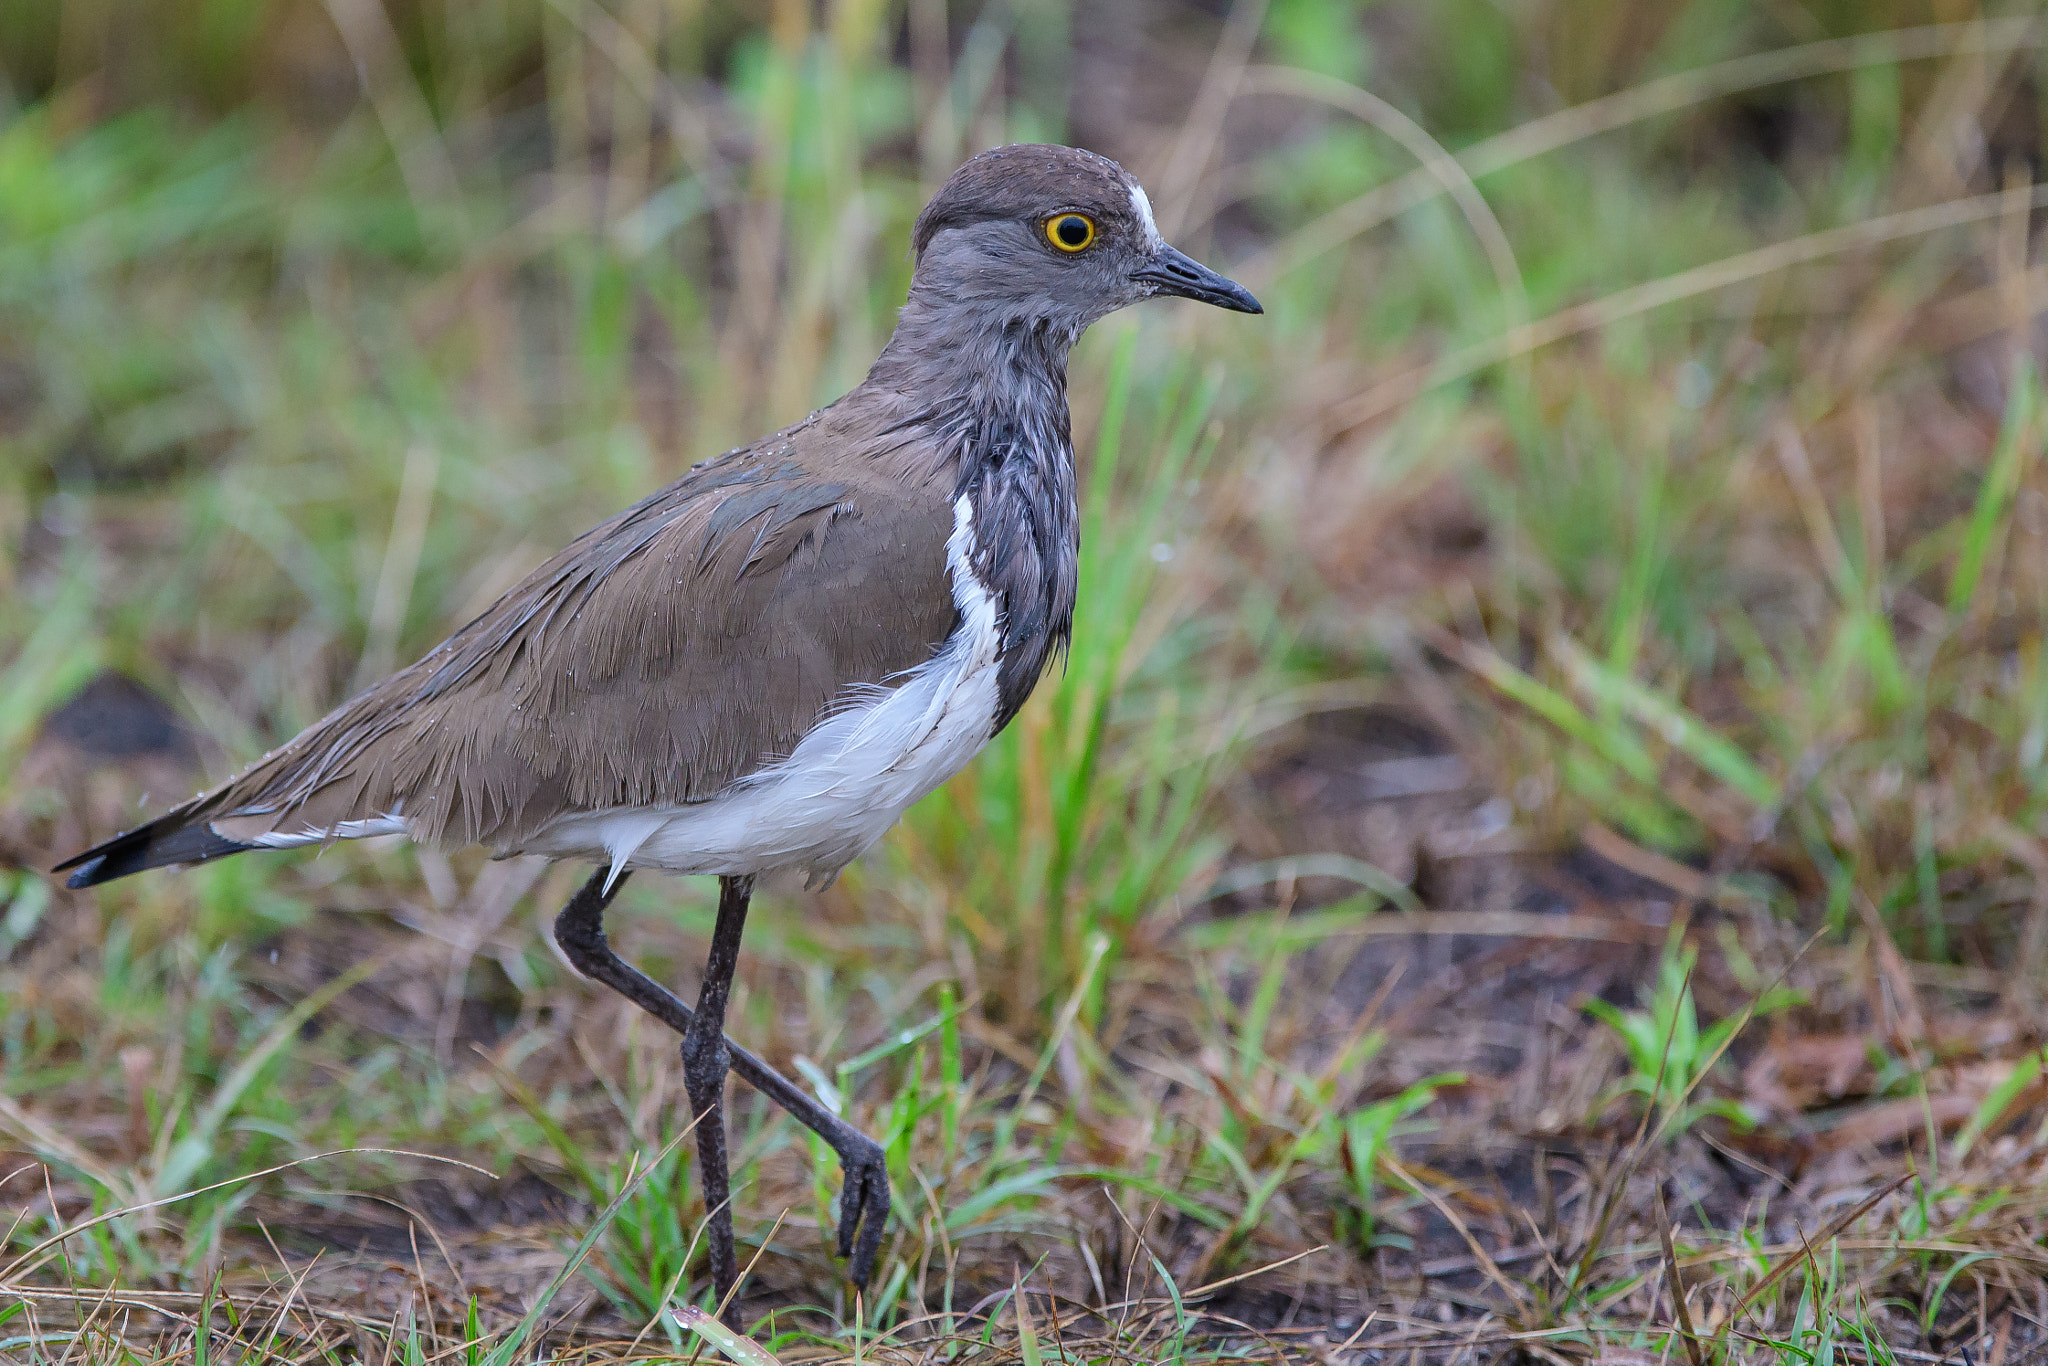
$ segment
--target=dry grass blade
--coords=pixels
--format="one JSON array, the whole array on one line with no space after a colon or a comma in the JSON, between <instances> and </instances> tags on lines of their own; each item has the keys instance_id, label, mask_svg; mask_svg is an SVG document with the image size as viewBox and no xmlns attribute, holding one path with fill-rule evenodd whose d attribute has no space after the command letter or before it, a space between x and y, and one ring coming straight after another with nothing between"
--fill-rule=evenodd
<instances>
[{"instance_id":1,"label":"dry grass blade","mask_svg":"<svg viewBox=\"0 0 2048 1366\"><path fill-rule=\"evenodd\" d=\"M1529 303L1524 277L1504 228L1462 163L1417 123L1386 100L1362 88L1316 72L1273 66L1247 67L1238 85L1241 94L1267 93L1320 102L1352 114L1397 141L1456 204L1486 254L1498 284L1511 332L1528 325Z\"/></svg>"},{"instance_id":2,"label":"dry grass blade","mask_svg":"<svg viewBox=\"0 0 2048 1366\"><path fill-rule=\"evenodd\" d=\"M2042 19L2024 16L1988 21L1975 20L1893 30L1820 41L1737 58L1696 70L1681 72L1535 120L1468 148L1460 157L1476 177L1489 174L1588 137L1709 100L1766 85L1788 82L1864 66L2007 52L2040 45L2048 38Z\"/></svg>"},{"instance_id":3,"label":"dry grass blade","mask_svg":"<svg viewBox=\"0 0 2048 1366\"><path fill-rule=\"evenodd\" d=\"M1214 1281L1184 1292L1182 1297L1184 1301L1192 1301L1209 1296L1228 1286L1271 1273L1327 1250L1328 1244L1318 1244L1287 1257Z\"/></svg>"},{"instance_id":4,"label":"dry grass blade","mask_svg":"<svg viewBox=\"0 0 2048 1366\"><path fill-rule=\"evenodd\" d=\"M134 1183L125 1181L109 1167L88 1153L68 1136L38 1118L9 1095L0 1094L0 1124L30 1146L55 1157L64 1164L85 1175L110 1193L128 1192L127 1198L133 1199ZM0 1271L0 1279L5 1279L9 1272Z\"/></svg>"},{"instance_id":5,"label":"dry grass blade","mask_svg":"<svg viewBox=\"0 0 2048 1366\"><path fill-rule=\"evenodd\" d=\"M657 106L692 174L702 182L716 210L726 213L740 192L725 161L719 153L701 107L688 99L640 42L603 7L584 0L548 0L550 5L578 28L634 88L639 97Z\"/></svg>"},{"instance_id":6,"label":"dry grass blade","mask_svg":"<svg viewBox=\"0 0 2048 1366\"><path fill-rule=\"evenodd\" d=\"M1664 941L1664 929L1617 916L1577 913L1552 914L1511 911L1421 911L1413 913L1383 910L1352 913L1342 911L1296 927L1296 936L1304 943L1351 938L1391 938L1413 936L1547 939L1622 944L1653 945ZM1221 940L1227 936L1220 933L1210 937ZM1238 935L1236 927L1223 927Z\"/></svg>"},{"instance_id":7,"label":"dry grass blade","mask_svg":"<svg viewBox=\"0 0 2048 1366\"><path fill-rule=\"evenodd\" d=\"M722 1320L724 1314L740 1290L752 1276L761 1258L772 1244L775 1236L788 1216L789 1211L785 1209L777 1217L734 1283L720 1300L713 1316Z\"/></svg>"},{"instance_id":8,"label":"dry grass blade","mask_svg":"<svg viewBox=\"0 0 2048 1366\"><path fill-rule=\"evenodd\" d=\"M1918 1066L1928 1043L1927 1026L1906 961L1888 927L1870 898L1859 891L1853 899L1868 937L1882 997L1873 1003L1875 1018L1894 1047Z\"/></svg>"},{"instance_id":9,"label":"dry grass blade","mask_svg":"<svg viewBox=\"0 0 2048 1366\"><path fill-rule=\"evenodd\" d=\"M1821 231L1723 259L1556 312L1529 325L1456 350L1432 365L1419 366L1334 407L1325 425L1339 432L1378 417L1425 391L1469 377L1502 362L1565 339L1692 298L1835 255L1991 219L2011 210L2008 193L2000 192L1891 214ZM2036 186L2027 201L2031 208L2048 207L2048 187Z\"/></svg>"},{"instance_id":10,"label":"dry grass blade","mask_svg":"<svg viewBox=\"0 0 2048 1366\"><path fill-rule=\"evenodd\" d=\"M1854 577L1851 565L1836 528L1804 443L1796 426L1788 421L1777 425L1773 445L1778 461L1791 486L1795 501L1821 567L1840 592L1848 594Z\"/></svg>"},{"instance_id":11,"label":"dry grass blade","mask_svg":"<svg viewBox=\"0 0 2048 1366\"><path fill-rule=\"evenodd\" d=\"M1334 1347L1319 1353L1323 1361L1331 1362L1337 1359L1341 1354L1350 1350L1356 1345L1379 1316L1379 1311L1375 1310L1366 1314L1346 1338Z\"/></svg>"},{"instance_id":12,"label":"dry grass blade","mask_svg":"<svg viewBox=\"0 0 2048 1366\"><path fill-rule=\"evenodd\" d=\"M1898 1176L1871 1193L1856 1205L1833 1220L1818 1234L1808 1240L1802 1233L1802 1245L1798 1252L1785 1255L1738 1300L1727 1316L1727 1322L1732 1324L1772 1286L1793 1268L1811 1257L1813 1244L1825 1244L1884 1199L1914 1179L1914 1173L1908 1172Z\"/></svg>"},{"instance_id":13,"label":"dry grass blade","mask_svg":"<svg viewBox=\"0 0 2048 1366\"><path fill-rule=\"evenodd\" d=\"M1529 121L1465 149L1456 156L1468 175L1477 179L1606 132L1744 91L1869 66L2012 51L2044 43L2044 25L2040 19L2022 17L1983 22L1958 22L1832 39L1736 58L1692 71L1682 72ZM1425 169L1407 173L1326 213L1239 264L1237 275L1256 289L1444 192L1443 183Z\"/></svg>"},{"instance_id":14,"label":"dry grass blade","mask_svg":"<svg viewBox=\"0 0 2048 1366\"><path fill-rule=\"evenodd\" d=\"M1691 1317L1687 1289L1675 1251L1670 1220L1663 1195L1660 1189L1655 1195L1654 1202L1660 1245L1666 1269L1674 1314L1690 1366L1707 1366Z\"/></svg>"},{"instance_id":15,"label":"dry grass blade","mask_svg":"<svg viewBox=\"0 0 2048 1366\"><path fill-rule=\"evenodd\" d=\"M1465 1242L1479 1268L1508 1298L1510 1305L1527 1302L1529 1292L1509 1279L1477 1240L1464 1221L1438 1193L1432 1190L1390 1155L1384 1155L1381 1163L1413 1191L1424 1198L1451 1226Z\"/></svg>"},{"instance_id":16,"label":"dry grass blade","mask_svg":"<svg viewBox=\"0 0 2048 1366\"><path fill-rule=\"evenodd\" d=\"M35 1244L0 1271L0 1285L5 1285L18 1276L33 1270L37 1259L69 1239L100 1225L150 1210L174 1205L204 1194L244 1184L330 1158L353 1155L384 1155L408 1157L460 1167L496 1180L495 1174L469 1163L442 1155L401 1149L375 1148L346 1148L320 1153L233 1177L188 1191L104 1212L78 1224L67 1227Z\"/></svg>"},{"instance_id":17,"label":"dry grass blade","mask_svg":"<svg viewBox=\"0 0 2048 1366\"><path fill-rule=\"evenodd\" d=\"M1687 903L1696 902L1712 893L1713 880L1710 876L1672 858L1648 849L1597 822L1591 822L1579 834L1587 848L1609 862L1647 880L1666 887Z\"/></svg>"},{"instance_id":18,"label":"dry grass blade","mask_svg":"<svg viewBox=\"0 0 2048 1366\"><path fill-rule=\"evenodd\" d=\"M1609 1228L1620 1207L1620 1203L1652 1138L1652 1119L1657 1116L1656 1098L1661 1096L1680 1017L1679 1012L1673 1010L1660 1047L1657 1070L1650 1084L1647 1103L1634 1134L1618 1165L1603 1181L1598 1208L1581 1255L1573 1270L1570 1288L1576 1291L1587 1284L1594 1264L1604 1251ZM1690 988L1694 967L1688 964L1677 994L1682 998ZM1678 1109L1673 1105L1664 1111L1666 1119Z\"/></svg>"},{"instance_id":19,"label":"dry grass blade","mask_svg":"<svg viewBox=\"0 0 2048 1366\"><path fill-rule=\"evenodd\" d=\"M392 149L407 188L417 208L460 216L459 177L442 139L432 109L409 69L402 43L381 5L372 0L326 0L325 8L353 58L363 90Z\"/></svg>"},{"instance_id":20,"label":"dry grass blade","mask_svg":"<svg viewBox=\"0 0 2048 1366\"><path fill-rule=\"evenodd\" d=\"M354 676L353 687L359 690L377 681L396 666L397 639L412 601L419 565L430 528L429 514L435 497L440 463L439 451L429 442L416 442L407 452L393 518L372 597L366 643Z\"/></svg>"},{"instance_id":21,"label":"dry grass blade","mask_svg":"<svg viewBox=\"0 0 2048 1366\"><path fill-rule=\"evenodd\" d=\"M1701 1061L1694 1074L1678 1098L1678 1104L1666 1110L1650 1137L1653 1142L1662 1138L1675 1117L1706 1080L1748 1026L1759 1007L1771 994L1781 989L1795 966L1801 962L1826 932L1825 926L1809 936L1787 960L1784 966L1762 990L1750 994L1737 1016L1735 1025Z\"/></svg>"},{"instance_id":22,"label":"dry grass blade","mask_svg":"<svg viewBox=\"0 0 2048 1366\"><path fill-rule=\"evenodd\" d=\"M1215 144L1264 21L1268 0L1234 0L1192 105L1182 122L1158 178L1159 205L1157 215L1161 231L1172 237L1183 228L1198 188L1198 180L1214 152Z\"/></svg>"}]
</instances>

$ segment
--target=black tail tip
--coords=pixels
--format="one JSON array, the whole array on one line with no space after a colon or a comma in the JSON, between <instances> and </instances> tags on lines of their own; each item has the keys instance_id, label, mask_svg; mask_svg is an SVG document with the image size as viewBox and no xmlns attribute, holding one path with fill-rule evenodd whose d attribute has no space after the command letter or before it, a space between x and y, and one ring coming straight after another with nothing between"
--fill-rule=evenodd
<instances>
[{"instance_id":1,"label":"black tail tip","mask_svg":"<svg viewBox=\"0 0 2048 1366\"><path fill-rule=\"evenodd\" d=\"M78 890L90 887L101 881L98 874L105 861L103 856L86 856L82 862L75 860L60 865L52 872L61 872L68 868L74 869L66 879L65 886L69 889Z\"/></svg>"},{"instance_id":2,"label":"black tail tip","mask_svg":"<svg viewBox=\"0 0 2048 1366\"><path fill-rule=\"evenodd\" d=\"M154 867L198 863L244 851L252 846L221 837L204 824L176 825L174 817L132 830L56 865L54 873L70 872L65 884L70 890L84 889Z\"/></svg>"}]
</instances>

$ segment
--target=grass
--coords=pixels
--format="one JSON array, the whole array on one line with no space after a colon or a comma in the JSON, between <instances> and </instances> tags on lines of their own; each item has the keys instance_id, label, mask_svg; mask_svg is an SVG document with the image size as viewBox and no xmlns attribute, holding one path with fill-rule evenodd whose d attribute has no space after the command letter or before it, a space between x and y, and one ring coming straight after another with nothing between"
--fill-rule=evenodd
<instances>
[{"instance_id":1,"label":"grass","mask_svg":"<svg viewBox=\"0 0 2048 1366\"><path fill-rule=\"evenodd\" d=\"M855 1301L825 1253L838 1177L828 1152L741 1090L734 1162L756 1340L779 1358L1017 1362L1407 1353L1458 1360L2013 1361L2041 1348L2048 1170L2040 984L2048 978L2048 697L2037 259L2043 17L2035 5L1376 4L1289 0L1126 28L1080 6L742 8L497 3L399 8L336 2L151 12L139 47L80 5L0 12L0 891L0 1355L97 1361L683 1359L700 1350L705 1293L673 1041L566 970L539 931L574 872L377 846L223 864L71 896L37 870L310 722L353 686L417 654L580 529L707 456L835 397L879 348L908 276L902 244L921 198L967 150L1011 137L1081 137L1141 171L1175 240L1247 280L1270 309L1257 323L1159 306L1096 328L1073 363L1087 546L1073 653L990 750L827 892L767 888L749 938L733 1029L885 1143L897 1200L875 1285ZM704 888L649 879L624 892L615 937L657 977L689 981L711 922ZM203 740L94 752L59 710L108 669L139 679Z\"/></svg>"}]
</instances>

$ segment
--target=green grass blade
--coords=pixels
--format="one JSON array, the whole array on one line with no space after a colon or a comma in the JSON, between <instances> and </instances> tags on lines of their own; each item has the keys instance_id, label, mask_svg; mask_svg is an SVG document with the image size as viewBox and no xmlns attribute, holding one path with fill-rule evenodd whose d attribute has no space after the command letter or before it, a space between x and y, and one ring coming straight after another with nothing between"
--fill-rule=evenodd
<instances>
[{"instance_id":1,"label":"green grass blade","mask_svg":"<svg viewBox=\"0 0 2048 1366\"><path fill-rule=\"evenodd\" d=\"M2023 353L2014 357L2010 394L1997 443L1968 521L1961 550L1949 586L1946 605L1951 617L1963 617L1971 610L1992 545L2019 484L2023 460L2032 444L2026 440L2038 398L2032 356Z\"/></svg>"},{"instance_id":2,"label":"green grass blade","mask_svg":"<svg viewBox=\"0 0 2048 1366\"><path fill-rule=\"evenodd\" d=\"M641 1167L623 1184L619 1193L593 1220L571 1255L544 1288L526 1313L508 1336L494 1347L481 1366L514 1366L527 1340L538 1326L557 1295L589 1257L599 1241L647 1179L694 1130L694 1122L667 1143L654 1160Z\"/></svg>"},{"instance_id":3,"label":"green grass blade","mask_svg":"<svg viewBox=\"0 0 2048 1366\"><path fill-rule=\"evenodd\" d=\"M1711 729L1685 708L1649 688L1629 674L1593 657L1568 637L1555 637L1550 647L1577 688L1600 703L1618 708L1646 729L1653 732L1760 809L1771 809L1779 800L1779 786L1753 762L1741 748Z\"/></svg>"},{"instance_id":4,"label":"green grass blade","mask_svg":"<svg viewBox=\"0 0 2048 1366\"><path fill-rule=\"evenodd\" d=\"M276 1021L259 1042L218 1085L204 1107L195 1116L193 1126L172 1149L162 1168L154 1175L152 1186L158 1191L178 1189L214 1155L214 1142L225 1120L264 1067L278 1050L297 1036L300 1028L345 992L374 975L385 961L382 956L362 961L299 1002Z\"/></svg>"},{"instance_id":5,"label":"green grass blade","mask_svg":"<svg viewBox=\"0 0 2048 1366\"><path fill-rule=\"evenodd\" d=\"M700 1335L736 1366L780 1366L778 1359L762 1345L736 1332L702 1309L692 1304L671 1307L668 1312L685 1328Z\"/></svg>"}]
</instances>

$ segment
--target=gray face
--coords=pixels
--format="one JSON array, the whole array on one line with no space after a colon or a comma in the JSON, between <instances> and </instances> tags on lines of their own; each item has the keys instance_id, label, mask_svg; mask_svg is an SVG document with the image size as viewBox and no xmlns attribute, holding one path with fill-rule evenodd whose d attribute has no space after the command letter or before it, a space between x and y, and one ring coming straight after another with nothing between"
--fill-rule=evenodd
<instances>
[{"instance_id":1,"label":"gray face","mask_svg":"<svg viewBox=\"0 0 2048 1366\"><path fill-rule=\"evenodd\" d=\"M999 324L1047 325L1073 335L1112 311L1160 295L1191 298L1236 311L1259 314L1261 307L1247 291L1166 244L1159 236L1145 192L1115 162L1072 148L1022 145L987 152L962 165L921 214L912 237L919 257L915 290L933 304Z\"/></svg>"}]
</instances>

